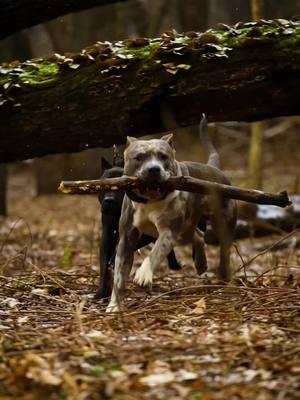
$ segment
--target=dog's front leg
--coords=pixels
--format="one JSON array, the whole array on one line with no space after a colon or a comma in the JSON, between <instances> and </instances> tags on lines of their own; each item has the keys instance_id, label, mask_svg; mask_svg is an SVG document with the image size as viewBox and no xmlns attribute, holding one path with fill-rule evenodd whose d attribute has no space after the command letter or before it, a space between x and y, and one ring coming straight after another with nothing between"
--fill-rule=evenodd
<instances>
[{"instance_id":1,"label":"dog's front leg","mask_svg":"<svg viewBox=\"0 0 300 400\"><path fill-rule=\"evenodd\" d=\"M102 234L100 246L100 282L99 287L95 295L95 299L100 299L109 297L111 294L111 287L112 283L110 265L113 261L115 254L117 243L118 238L114 228L118 225L112 215L102 212Z\"/></svg>"},{"instance_id":2,"label":"dog's front leg","mask_svg":"<svg viewBox=\"0 0 300 400\"><path fill-rule=\"evenodd\" d=\"M230 257L230 249L232 242L236 219L236 206L234 201L228 200L222 204L221 200L217 198L214 200L216 204L214 212L213 225L219 241L220 249L219 278L223 281L227 282L231 280Z\"/></svg>"},{"instance_id":3,"label":"dog's front leg","mask_svg":"<svg viewBox=\"0 0 300 400\"><path fill-rule=\"evenodd\" d=\"M133 261L134 251L126 246L126 241L123 237L119 243L117 248L117 252L115 260L114 277L113 291L112 292L111 299L106 311L109 312L116 312L120 311L122 302L124 295L129 275L132 265Z\"/></svg>"},{"instance_id":4,"label":"dog's front leg","mask_svg":"<svg viewBox=\"0 0 300 400\"><path fill-rule=\"evenodd\" d=\"M115 260L114 277L113 289L111 299L106 311L109 312L116 312L121 311L121 307L125 292L127 283L132 266L134 257L134 253L139 239L139 230L132 225L132 212L123 202L123 206L119 229L120 235L120 239L117 247Z\"/></svg>"},{"instance_id":5,"label":"dog's front leg","mask_svg":"<svg viewBox=\"0 0 300 400\"><path fill-rule=\"evenodd\" d=\"M123 300L130 272L133 264L135 243L136 243L135 237L138 236L138 232L132 237L121 237L118 245L115 259L114 278L113 289L110 302L107 308L106 312L117 312L121 310L122 300Z\"/></svg>"},{"instance_id":6,"label":"dog's front leg","mask_svg":"<svg viewBox=\"0 0 300 400\"><path fill-rule=\"evenodd\" d=\"M168 255L176 244L175 235L169 230L165 230L160 232L159 236L154 245L151 251L149 256L145 258L140 268L136 272L134 279L134 282L141 286L151 285L153 280L153 275L155 270L160 264Z\"/></svg>"}]
</instances>

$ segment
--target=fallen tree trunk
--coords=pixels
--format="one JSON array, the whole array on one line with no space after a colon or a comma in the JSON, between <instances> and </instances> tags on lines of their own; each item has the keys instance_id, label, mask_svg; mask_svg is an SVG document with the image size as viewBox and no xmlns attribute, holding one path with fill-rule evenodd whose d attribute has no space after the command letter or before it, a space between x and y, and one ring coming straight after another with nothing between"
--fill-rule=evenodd
<instances>
[{"instance_id":1,"label":"fallen tree trunk","mask_svg":"<svg viewBox=\"0 0 300 400\"><path fill-rule=\"evenodd\" d=\"M226 198L230 198L258 204L271 204L281 207L285 207L291 204L286 191L281 192L277 194L268 193L256 190L246 189L224 184L197 179L187 176L181 176L179 177L173 177L155 186L169 190L178 190L212 195L216 194ZM63 193L68 194L95 194L102 191L123 190L129 190L146 187L150 185L136 177L123 176L116 178L111 178L87 181L62 181L58 189Z\"/></svg>"},{"instance_id":2,"label":"fallen tree trunk","mask_svg":"<svg viewBox=\"0 0 300 400\"><path fill-rule=\"evenodd\" d=\"M210 121L240 120L251 121L299 113L300 67L300 22L279 20L240 24L230 27L222 25L218 31L208 31L202 34L193 32L182 34L170 32L157 39L139 39L113 43L99 43L74 55L55 55L48 59L34 60L19 64L3 65L0 69L0 162L5 162L56 153L79 151L91 147L108 147L114 144L124 143L126 135L140 136L166 130L161 117L161 103L167 103L173 111L179 126L186 126L198 123L203 111Z\"/></svg>"},{"instance_id":3,"label":"fallen tree trunk","mask_svg":"<svg viewBox=\"0 0 300 400\"><path fill-rule=\"evenodd\" d=\"M0 39L2 39L25 28L33 26L69 13L80 11L98 6L121 2L127 0L69 0L67 1L59 0L0 0Z\"/></svg>"}]
</instances>

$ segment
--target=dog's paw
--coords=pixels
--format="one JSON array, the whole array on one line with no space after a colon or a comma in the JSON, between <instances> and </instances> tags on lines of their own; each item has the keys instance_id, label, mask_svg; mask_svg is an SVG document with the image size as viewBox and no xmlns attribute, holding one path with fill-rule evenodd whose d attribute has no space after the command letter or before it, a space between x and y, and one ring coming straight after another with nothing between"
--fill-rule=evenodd
<instances>
[{"instance_id":1,"label":"dog's paw","mask_svg":"<svg viewBox=\"0 0 300 400\"><path fill-rule=\"evenodd\" d=\"M137 270L135 274L134 281L134 282L140 286L144 286L151 285L153 280L153 272L151 267L151 263L149 257L146 257L141 266Z\"/></svg>"},{"instance_id":2,"label":"dog's paw","mask_svg":"<svg viewBox=\"0 0 300 400\"><path fill-rule=\"evenodd\" d=\"M202 264L200 265L195 265L197 272L198 275L201 275L207 271L207 264Z\"/></svg>"},{"instance_id":3,"label":"dog's paw","mask_svg":"<svg viewBox=\"0 0 300 400\"><path fill-rule=\"evenodd\" d=\"M120 308L118 304L116 303L114 303L110 302L106 309L106 313L116 313L120 311Z\"/></svg>"}]
</instances>

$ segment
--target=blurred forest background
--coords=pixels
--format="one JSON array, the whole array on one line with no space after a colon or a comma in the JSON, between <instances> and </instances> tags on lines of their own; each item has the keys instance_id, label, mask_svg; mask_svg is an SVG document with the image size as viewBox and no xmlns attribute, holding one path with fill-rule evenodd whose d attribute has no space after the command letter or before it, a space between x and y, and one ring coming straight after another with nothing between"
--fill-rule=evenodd
<instances>
[{"instance_id":1,"label":"blurred forest background","mask_svg":"<svg viewBox=\"0 0 300 400\"><path fill-rule=\"evenodd\" d=\"M233 24L239 21L248 21L252 19L250 2L241 0L130 0L123 3L118 3L68 15L20 32L0 42L0 61L23 60L48 55L52 53L76 52L97 41L112 41L142 36L155 37L168 30L174 29L179 32L192 30L201 31L216 27L219 22ZM111 158L111 149L97 149L75 154L49 156L27 162L18 163L8 166L0 166L0 205L0 214L5 212L4 197L6 191L7 175L17 174L25 169L34 181L33 195L47 194L56 192L58 182L62 179L76 179L97 178L100 174L100 155ZM265 124L264 159L263 168L265 172L264 189L275 190L285 187L292 192L298 192L298 175L293 171L299 160L297 134L300 124L300 119L296 117L271 121ZM223 166L236 184L247 185L247 166L250 132L249 124L241 123L223 123L211 126L211 134L221 154ZM176 140L179 159L184 159L205 160L205 155L201 153L197 135L191 134L192 130L186 129L176 133ZM264 18L289 18L300 13L300 1L265 0ZM278 172L284 181L268 179L269 175L278 177Z\"/></svg>"}]
</instances>

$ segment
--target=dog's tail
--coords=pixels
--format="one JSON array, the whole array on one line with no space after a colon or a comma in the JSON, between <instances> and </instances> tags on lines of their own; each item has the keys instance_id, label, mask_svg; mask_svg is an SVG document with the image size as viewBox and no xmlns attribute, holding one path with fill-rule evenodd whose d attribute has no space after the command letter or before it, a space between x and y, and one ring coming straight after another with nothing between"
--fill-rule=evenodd
<instances>
[{"instance_id":1,"label":"dog's tail","mask_svg":"<svg viewBox=\"0 0 300 400\"><path fill-rule=\"evenodd\" d=\"M220 159L219 155L210 138L208 132L208 127L207 120L205 114L202 114L202 118L200 123L199 126L199 134L201 143L207 152L208 154L208 158L207 165L209 165L218 168L220 167Z\"/></svg>"}]
</instances>

